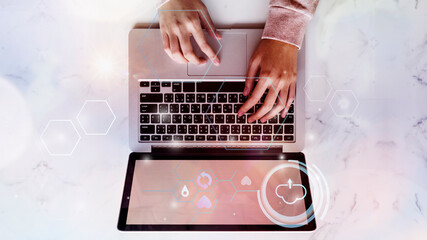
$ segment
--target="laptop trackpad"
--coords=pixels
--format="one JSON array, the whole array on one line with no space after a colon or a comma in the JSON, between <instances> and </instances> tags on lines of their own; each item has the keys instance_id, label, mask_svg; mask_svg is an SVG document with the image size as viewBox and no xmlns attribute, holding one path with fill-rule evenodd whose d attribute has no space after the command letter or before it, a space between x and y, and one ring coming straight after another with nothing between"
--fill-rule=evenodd
<instances>
[{"instance_id":1,"label":"laptop trackpad","mask_svg":"<svg viewBox=\"0 0 427 240\"><path fill-rule=\"evenodd\" d=\"M220 41L222 46L221 50L217 40L211 37L206 32L205 35L208 42L215 52L220 51L218 55L221 61L220 66L215 66L200 49L192 37L192 43L195 54L200 57L206 58L208 62L199 66L189 63L187 65L187 74L190 76L202 76L206 74L206 76L245 76L246 74L247 53L246 38L246 33L226 32L220 31L222 38ZM209 71L207 71L209 67Z\"/></svg>"}]
</instances>

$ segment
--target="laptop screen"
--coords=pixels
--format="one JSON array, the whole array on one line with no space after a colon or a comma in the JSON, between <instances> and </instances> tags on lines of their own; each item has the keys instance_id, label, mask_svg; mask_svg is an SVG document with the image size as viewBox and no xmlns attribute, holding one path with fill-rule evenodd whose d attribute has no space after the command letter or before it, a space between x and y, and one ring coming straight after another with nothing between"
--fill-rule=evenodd
<instances>
[{"instance_id":1,"label":"laptop screen","mask_svg":"<svg viewBox=\"0 0 427 240\"><path fill-rule=\"evenodd\" d=\"M307 200L310 196L308 183L303 181L304 175L298 163L285 160L200 160L196 159L186 160L153 160L147 159L135 161L134 170L130 191L126 225L271 225L279 225L284 227L293 228L306 225L315 217L312 212L311 199Z\"/></svg>"}]
</instances>

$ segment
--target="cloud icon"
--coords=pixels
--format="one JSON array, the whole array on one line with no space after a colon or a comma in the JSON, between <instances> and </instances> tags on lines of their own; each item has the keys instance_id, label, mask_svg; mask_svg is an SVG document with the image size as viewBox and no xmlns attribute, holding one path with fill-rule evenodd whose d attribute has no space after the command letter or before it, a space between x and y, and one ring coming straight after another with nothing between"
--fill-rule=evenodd
<instances>
[{"instance_id":1,"label":"cloud icon","mask_svg":"<svg viewBox=\"0 0 427 240\"><path fill-rule=\"evenodd\" d=\"M295 203L300 200L304 199L307 193L307 189L303 185L299 184L293 184L291 179L289 179L287 184L281 184L277 185L275 190L276 196L282 199L282 201L286 203L287 204L291 205ZM290 191L293 187L295 190L295 187L302 187L304 192L303 196L301 197L297 197L292 201L287 201L284 195L279 194L279 189L283 187L285 187L289 189Z\"/></svg>"}]
</instances>

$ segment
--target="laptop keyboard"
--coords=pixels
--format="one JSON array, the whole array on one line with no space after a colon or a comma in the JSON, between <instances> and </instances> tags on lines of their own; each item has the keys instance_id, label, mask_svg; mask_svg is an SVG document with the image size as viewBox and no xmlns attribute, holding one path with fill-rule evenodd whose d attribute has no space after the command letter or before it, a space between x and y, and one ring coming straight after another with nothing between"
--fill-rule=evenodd
<instances>
[{"instance_id":1,"label":"laptop keyboard","mask_svg":"<svg viewBox=\"0 0 427 240\"><path fill-rule=\"evenodd\" d=\"M140 142L162 142L166 141L203 142L212 142L216 141L229 142L281 142L295 142L294 104L292 104L286 117L282 118L280 114L264 123L257 121L247 123L247 118L261 107L266 95L262 96L262 100L240 118L237 114L239 109L247 99L242 93L244 88L244 80L227 82L207 80L200 82L177 81L171 82L152 80L142 80L140 84L140 92L139 96L140 106Z\"/></svg>"}]
</instances>

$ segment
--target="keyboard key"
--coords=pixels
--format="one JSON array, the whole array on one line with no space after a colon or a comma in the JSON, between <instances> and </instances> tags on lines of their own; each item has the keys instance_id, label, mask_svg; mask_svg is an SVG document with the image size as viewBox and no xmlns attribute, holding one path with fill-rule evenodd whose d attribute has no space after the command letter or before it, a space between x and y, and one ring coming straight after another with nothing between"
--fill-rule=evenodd
<instances>
[{"instance_id":1,"label":"keyboard key","mask_svg":"<svg viewBox=\"0 0 427 240\"><path fill-rule=\"evenodd\" d=\"M249 141L249 135L241 135L240 138L241 141Z\"/></svg>"},{"instance_id":2,"label":"keyboard key","mask_svg":"<svg viewBox=\"0 0 427 240\"><path fill-rule=\"evenodd\" d=\"M174 141L183 141L183 136L181 135L174 135L173 137Z\"/></svg>"},{"instance_id":3,"label":"keyboard key","mask_svg":"<svg viewBox=\"0 0 427 240\"><path fill-rule=\"evenodd\" d=\"M192 115L188 114L186 114L182 116L183 123L192 123Z\"/></svg>"},{"instance_id":4,"label":"keyboard key","mask_svg":"<svg viewBox=\"0 0 427 240\"><path fill-rule=\"evenodd\" d=\"M284 135L284 140L287 141L293 141L293 136L291 135Z\"/></svg>"},{"instance_id":5,"label":"keyboard key","mask_svg":"<svg viewBox=\"0 0 427 240\"><path fill-rule=\"evenodd\" d=\"M162 123L171 123L171 115L169 114L166 114L162 115Z\"/></svg>"},{"instance_id":6,"label":"keyboard key","mask_svg":"<svg viewBox=\"0 0 427 240\"><path fill-rule=\"evenodd\" d=\"M151 81L151 87L160 87L160 82L158 81Z\"/></svg>"},{"instance_id":7,"label":"keyboard key","mask_svg":"<svg viewBox=\"0 0 427 240\"><path fill-rule=\"evenodd\" d=\"M195 101L195 94L186 94L186 102L189 103L194 103Z\"/></svg>"},{"instance_id":8,"label":"keyboard key","mask_svg":"<svg viewBox=\"0 0 427 240\"><path fill-rule=\"evenodd\" d=\"M208 135L207 137L207 141L216 141L216 135Z\"/></svg>"},{"instance_id":9,"label":"keyboard key","mask_svg":"<svg viewBox=\"0 0 427 240\"><path fill-rule=\"evenodd\" d=\"M151 138L152 141L160 141L161 140L161 136L159 135L152 135Z\"/></svg>"},{"instance_id":10,"label":"keyboard key","mask_svg":"<svg viewBox=\"0 0 427 240\"><path fill-rule=\"evenodd\" d=\"M156 125L156 133L159 134L165 134L166 128L166 126L164 125Z\"/></svg>"},{"instance_id":11,"label":"keyboard key","mask_svg":"<svg viewBox=\"0 0 427 240\"><path fill-rule=\"evenodd\" d=\"M205 114L204 117L205 118L204 123L210 124L214 123L214 115L210 114Z\"/></svg>"},{"instance_id":12,"label":"keyboard key","mask_svg":"<svg viewBox=\"0 0 427 240\"><path fill-rule=\"evenodd\" d=\"M161 85L163 87L171 87L171 82L162 82Z\"/></svg>"},{"instance_id":13,"label":"keyboard key","mask_svg":"<svg viewBox=\"0 0 427 240\"><path fill-rule=\"evenodd\" d=\"M174 101L173 94L171 93L167 93L165 94L164 95L164 102L173 102Z\"/></svg>"},{"instance_id":14,"label":"keyboard key","mask_svg":"<svg viewBox=\"0 0 427 240\"><path fill-rule=\"evenodd\" d=\"M227 141L227 135L220 135L219 137L218 135L218 140L225 141Z\"/></svg>"},{"instance_id":15,"label":"keyboard key","mask_svg":"<svg viewBox=\"0 0 427 240\"><path fill-rule=\"evenodd\" d=\"M226 123L233 124L235 123L235 118L236 116L231 114L227 114L226 117Z\"/></svg>"},{"instance_id":16,"label":"keyboard key","mask_svg":"<svg viewBox=\"0 0 427 240\"><path fill-rule=\"evenodd\" d=\"M149 115L142 114L141 116L140 114L140 123L149 123Z\"/></svg>"},{"instance_id":17,"label":"keyboard key","mask_svg":"<svg viewBox=\"0 0 427 240\"><path fill-rule=\"evenodd\" d=\"M200 103L205 103L206 99L206 94L197 94L197 102Z\"/></svg>"},{"instance_id":18,"label":"keyboard key","mask_svg":"<svg viewBox=\"0 0 427 240\"><path fill-rule=\"evenodd\" d=\"M282 135L277 135L274 137L274 141L282 141L283 138Z\"/></svg>"},{"instance_id":19,"label":"keyboard key","mask_svg":"<svg viewBox=\"0 0 427 240\"><path fill-rule=\"evenodd\" d=\"M200 135L196 136L196 141L205 141L205 136L203 135Z\"/></svg>"},{"instance_id":20,"label":"keyboard key","mask_svg":"<svg viewBox=\"0 0 427 240\"><path fill-rule=\"evenodd\" d=\"M191 104L191 113L200 113L200 104Z\"/></svg>"},{"instance_id":21,"label":"keyboard key","mask_svg":"<svg viewBox=\"0 0 427 240\"><path fill-rule=\"evenodd\" d=\"M272 137L271 139L271 135L263 135L262 137L262 141L271 141Z\"/></svg>"},{"instance_id":22,"label":"keyboard key","mask_svg":"<svg viewBox=\"0 0 427 240\"><path fill-rule=\"evenodd\" d=\"M140 137L140 141L149 141L150 139L150 135L141 135Z\"/></svg>"},{"instance_id":23,"label":"keyboard key","mask_svg":"<svg viewBox=\"0 0 427 240\"><path fill-rule=\"evenodd\" d=\"M291 104L290 109L289 107L288 113L294 113L294 104Z\"/></svg>"},{"instance_id":24,"label":"keyboard key","mask_svg":"<svg viewBox=\"0 0 427 240\"><path fill-rule=\"evenodd\" d=\"M247 113L254 113L254 107L253 107L249 109L248 109Z\"/></svg>"},{"instance_id":25,"label":"keyboard key","mask_svg":"<svg viewBox=\"0 0 427 240\"><path fill-rule=\"evenodd\" d=\"M282 118L280 115L279 119L279 123L294 123L294 115L290 114L288 114L284 117L286 118Z\"/></svg>"},{"instance_id":26,"label":"keyboard key","mask_svg":"<svg viewBox=\"0 0 427 240\"><path fill-rule=\"evenodd\" d=\"M140 87L149 87L149 82L147 81L141 81L140 83Z\"/></svg>"},{"instance_id":27,"label":"keyboard key","mask_svg":"<svg viewBox=\"0 0 427 240\"><path fill-rule=\"evenodd\" d=\"M215 115L215 123L224 123L224 115L217 115L219 114Z\"/></svg>"},{"instance_id":28,"label":"keyboard key","mask_svg":"<svg viewBox=\"0 0 427 240\"><path fill-rule=\"evenodd\" d=\"M231 103L237 103L238 101L238 95L236 94L229 94L228 97L228 102Z\"/></svg>"},{"instance_id":29,"label":"keyboard key","mask_svg":"<svg viewBox=\"0 0 427 240\"><path fill-rule=\"evenodd\" d=\"M231 133L234 134L240 134L240 125L232 125L231 128Z\"/></svg>"},{"instance_id":30,"label":"keyboard key","mask_svg":"<svg viewBox=\"0 0 427 240\"><path fill-rule=\"evenodd\" d=\"M234 113L238 113L238 111L241 107L243 104L234 104Z\"/></svg>"},{"instance_id":31,"label":"keyboard key","mask_svg":"<svg viewBox=\"0 0 427 240\"><path fill-rule=\"evenodd\" d=\"M230 135L229 138L230 141L238 141L239 137L238 135Z\"/></svg>"},{"instance_id":32,"label":"keyboard key","mask_svg":"<svg viewBox=\"0 0 427 240\"><path fill-rule=\"evenodd\" d=\"M198 133L198 129L197 125L189 125L188 128L188 133L191 134L196 134Z\"/></svg>"},{"instance_id":33,"label":"keyboard key","mask_svg":"<svg viewBox=\"0 0 427 240\"><path fill-rule=\"evenodd\" d=\"M227 101L227 94L218 94L217 99L218 97L218 103L226 103Z\"/></svg>"},{"instance_id":34,"label":"keyboard key","mask_svg":"<svg viewBox=\"0 0 427 240\"><path fill-rule=\"evenodd\" d=\"M263 134L272 134L272 126L270 125L264 125L262 126L263 132Z\"/></svg>"},{"instance_id":35,"label":"keyboard key","mask_svg":"<svg viewBox=\"0 0 427 240\"><path fill-rule=\"evenodd\" d=\"M233 108L231 104L224 104L223 107L223 112L226 113L232 113Z\"/></svg>"},{"instance_id":36,"label":"keyboard key","mask_svg":"<svg viewBox=\"0 0 427 240\"><path fill-rule=\"evenodd\" d=\"M252 130L253 134L260 134L261 132L261 125L252 125Z\"/></svg>"},{"instance_id":37,"label":"keyboard key","mask_svg":"<svg viewBox=\"0 0 427 240\"><path fill-rule=\"evenodd\" d=\"M160 92L160 87L151 87L151 92Z\"/></svg>"},{"instance_id":38,"label":"keyboard key","mask_svg":"<svg viewBox=\"0 0 427 240\"><path fill-rule=\"evenodd\" d=\"M216 94L207 94L207 102L210 103L216 103Z\"/></svg>"},{"instance_id":39,"label":"keyboard key","mask_svg":"<svg viewBox=\"0 0 427 240\"><path fill-rule=\"evenodd\" d=\"M204 119L203 115L199 114L197 114L193 116L194 122L195 123L203 123L203 117Z\"/></svg>"},{"instance_id":40,"label":"keyboard key","mask_svg":"<svg viewBox=\"0 0 427 240\"><path fill-rule=\"evenodd\" d=\"M140 107L140 112L143 113L157 113L157 104L141 104Z\"/></svg>"},{"instance_id":41,"label":"keyboard key","mask_svg":"<svg viewBox=\"0 0 427 240\"><path fill-rule=\"evenodd\" d=\"M140 102L146 102L157 103L155 102L162 103L163 101L163 94L159 93L159 94L142 93L144 94L140 94Z\"/></svg>"},{"instance_id":42,"label":"keyboard key","mask_svg":"<svg viewBox=\"0 0 427 240\"><path fill-rule=\"evenodd\" d=\"M246 123L246 115L242 115L244 116L238 117L237 118L236 122L239 123Z\"/></svg>"},{"instance_id":43,"label":"keyboard key","mask_svg":"<svg viewBox=\"0 0 427 240\"><path fill-rule=\"evenodd\" d=\"M212 91L219 92L226 92L224 93L233 92L243 92L245 84L245 82L244 81L238 82L209 82L205 81L203 82L198 82L197 85L197 91L200 92L214 92Z\"/></svg>"},{"instance_id":44,"label":"keyboard key","mask_svg":"<svg viewBox=\"0 0 427 240\"><path fill-rule=\"evenodd\" d=\"M251 135L251 141L260 141L261 137L260 139L260 135Z\"/></svg>"},{"instance_id":45,"label":"keyboard key","mask_svg":"<svg viewBox=\"0 0 427 240\"><path fill-rule=\"evenodd\" d=\"M220 128L220 133L223 134L229 134L230 132L230 126L228 125L221 125Z\"/></svg>"},{"instance_id":46,"label":"keyboard key","mask_svg":"<svg viewBox=\"0 0 427 240\"><path fill-rule=\"evenodd\" d=\"M180 94L182 93L179 94L175 94L175 101L176 103L180 103L184 102L184 94Z\"/></svg>"},{"instance_id":47,"label":"keyboard key","mask_svg":"<svg viewBox=\"0 0 427 240\"><path fill-rule=\"evenodd\" d=\"M209 133L212 134L219 134L219 125L210 125L209 129L210 127L210 129Z\"/></svg>"},{"instance_id":48,"label":"keyboard key","mask_svg":"<svg viewBox=\"0 0 427 240\"><path fill-rule=\"evenodd\" d=\"M172 117L172 123L181 123L182 122L181 117L181 115L179 114L173 114Z\"/></svg>"},{"instance_id":49,"label":"keyboard key","mask_svg":"<svg viewBox=\"0 0 427 240\"><path fill-rule=\"evenodd\" d=\"M179 113L179 104L170 104L170 113Z\"/></svg>"},{"instance_id":50,"label":"keyboard key","mask_svg":"<svg viewBox=\"0 0 427 240\"><path fill-rule=\"evenodd\" d=\"M244 96L243 94L239 94L239 103L243 103L247 101L246 100L248 99L248 96Z\"/></svg>"},{"instance_id":51,"label":"keyboard key","mask_svg":"<svg viewBox=\"0 0 427 240\"><path fill-rule=\"evenodd\" d=\"M167 125L167 133L170 134L176 134L176 125Z\"/></svg>"},{"instance_id":52,"label":"keyboard key","mask_svg":"<svg viewBox=\"0 0 427 240\"><path fill-rule=\"evenodd\" d=\"M179 82L173 82L172 85L172 92L182 92L181 83Z\"/></svg>"},{"instance_id":53,"label":"keyboard key","mask_svg":"<svg viewBox=\"0 0 427 240\"><path fill-rule=\"evenodd\" d=\"M154 134L155 132L155 130L154 125L141 125L140 128L140 133L143 134Z\"/></svg>"},{"instance_id":54,"label":"keyboard key","mask_svg":"<svg viewBox=\"0 0 427 240\"><path fill-rule=\"evenodd\" d=\"M278 116L277 115L275 116L269 120L268 119L268 123L273 124L277 124L278 122Z\"/></svg>"},{"instance_id":55,"label":"keyboard key","mask_svg":"<svg viewBox=\"0 0 427 240\"><path fill-rule=\"evenodd\" d=\"M212 104L212 112L215 113L221 113L222 111L222 105L220 104Z\"/></svg>"},{"instance_id":56,"label":"keyboard key","mask_svg":"<svg viewBox=\"0 0 427 240\"><path fill-rule=\"evenodd\" d=\"M210 104L202 104L202 113L211 113L212 109Z\"/></svg>"},{"instance_id":57,"label":"keyboard key","mask_svg":"<svg viewBox=\"0 0 427 240\"><path fill-rule=\"evenodd\" d=\"M183 92L194 92L195 90L195 83L193 82L184 82L183 85Z\"/></svg>"},{"instance_id":58,"label":"keyboard key","mask_svg":"<svg viewBox=\"0 0 427 240\"><path fill-rule=\"evenodd\" d=\"M158 114L152 114L151 117L151 123L160 123L160 115Z\"/></svg>"},{"instance_id":59,"label":"keyboard key","mask_svg":"<svg viewBox=\"0 0 427 240\"><path fill-rule=\"evenodd\" d=\"M282 134L283 132L283 126L281 125L274 125L274 134Z\"/></svg>"},{"instance_id":60,"label":"keyboard key","mask_svg":"<svg viewBox=\"0 0 427 240\"><path fill-rule=\"evenodd\" d=\"M287 134L292 134L294 133L294 129L293 125L285 125L284 129L284 133Z\"/></svg>"},{"instance_id":61,"label":"keyboard key","mask_svg":"<svg viewBox=\"0 0 427 240\"><path fill-rule=\"evenodd\" d=\"M181 104L180 107L180 112L183 113L189 113L190 111L190 105L188 104Z\"/></svg>"},{"instance_id":62,"label":"keyboard key","mask_svg":"<svg viewBox=\"0 0 427 240\"><path fill-rule=\"evenodd\" d=\"M178 125L178 134L187 134L187 125Z\"/></svg>"},{"instance_id":63,"label":"keyboard key","mask_svg":"<svg viewBox=\"0 0 427 240\"><path fill-rule=\"evenodd\" d=\"M172 136L170 135L163 135L162 138L163 141L171 141L172 140Z\"/></svg>"},{"instance_id":64,"label":"keyboard key","mask_svg":"<svg viewBox=\"0 0 427 240\"><path fill-rule=\"evenodd\" d=\"M199 134L208 134L208 125L199 125Z\"/></svg>"},{"instance_id":65,"label":"keyboard key","mask_svg":"<svg viewBox=\"0 0 427 240\"><path fill-rule=\"evenodd\" d=\"M168 104L159 104L159 113L168 113Z\"/></svg>"},{"instance_id":66,"label":"keyboard key","mask_svg":"<svg viewBox=\"0 0 427 240\"><path fill-rule=\"evenodd\" d=\"M185 141L194 141L194 139L195 139L193 135L186 135L185 137Z\"/></svg>"},{"instance_id":67,"label":"keyboard key","mask_svg":"<svg viewBox=\"0 0 427 240\"><path fill-rule=\"evenodd\" d=\"M242 133L245 134L251 134L251 126L249 125L242 125Z\"/></svg>"},{"instance_id":68,"label":"keyboard key","mask_svg":"<svg viewBox=\"0 0 427 240\"><path fill-rule=\"evenodd\" d=\"M152 81L151 84L151 92L160 92L160 82L154 81Z\"/></svg>"}]
</instances>

